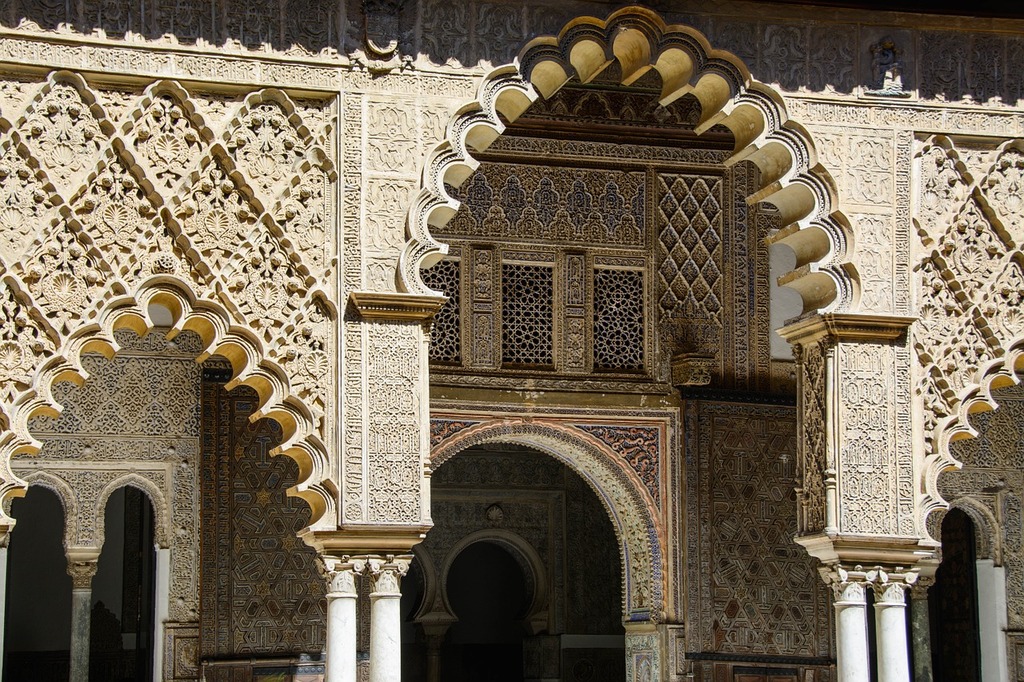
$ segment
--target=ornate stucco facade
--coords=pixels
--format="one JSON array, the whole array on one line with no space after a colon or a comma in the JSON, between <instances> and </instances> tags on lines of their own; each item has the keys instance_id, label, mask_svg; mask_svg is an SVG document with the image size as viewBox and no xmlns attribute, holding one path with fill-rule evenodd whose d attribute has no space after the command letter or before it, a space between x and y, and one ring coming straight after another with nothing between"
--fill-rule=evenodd
<instances>
[{"instance_id":1,"label":"ornate stucco facade","mask_svg":"<svg viewBox=\"0 0 1024 682\"><path fill-rule=\"evenodd\" d=\"M262 665L301 679L388 681L411 678L442 679L458 622L458 556L476 543L498 546L522 577L522 679L616 679L846 681L932 679L928 609L920 605L940 566L947 506L966 513L971 532L974 669L986 679L1024 680L1024 564L1018 371L1024 289L1024 21L730 2L618 8L604 3L279 0L199 2L14 1L0 8L0 527L10 610L17 601L14 562L27 525L17 498L36 487L59 497L70 596L67 669L85 680L100 620L93 597L115 490L140 490L151 511L150 630L130 630L154 680L257 679Z\"/></svg>"}]
</instances>

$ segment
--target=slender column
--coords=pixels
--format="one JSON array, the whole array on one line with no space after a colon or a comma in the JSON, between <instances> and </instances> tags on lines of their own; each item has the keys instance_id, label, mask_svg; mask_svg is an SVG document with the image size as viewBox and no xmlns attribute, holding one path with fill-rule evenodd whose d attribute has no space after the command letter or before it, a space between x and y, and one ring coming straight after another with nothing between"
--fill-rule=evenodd
<instances>
[{"instance_id":1,"label":"slender column","mask_svg":"<svg viewBox=\"0 0 1024 682\"><path fill-rule=\"evenodd\" d=\"M401 650L400 579L408 571L410 557L389 557L385 559L373 558L368 560L369 572L372 582L370 597L371 610L370 615L370 659L369 682L401 682Z\"/></svg>"},{"instance_id":2,"label":"slender column","mask_svg":"<svg viewBox=\"0 0 1024 682\"><path fill-rule=\"evenodd\" d=\"M1005 569L1001 566L995 566L993 559L980 559L976 560L980 650L982 679L986 681L1005 682L1009 679L1006 630L1007 626L1007 606Z\"/></svg>"},{"instance_id":3,"label":"slender column","mask_svg":"<svg viewBox=\"0 0 1024 682\"><path fill-rule=\"evenodd\" d=\"M91 582L97 571L99 551L92 548L74 548L67 550L68 558L67 571L72 580L71 629L69 682L89 682L90 623L91 613Z\"/></svg>"},{"instance_id":4,"label":"slender column","mask_svg":"<svg viewBox=\"0 0 1024 682\"><path fill-rule=\"evenodd\" d=\"M933 581L921 579L911 587L911 637L912 641L914 682L933 682L931 647L930 620L928 598L928 589Z\"/></svg>"},{"instance_id":5,"label":"slender column","mask_svg":"<svg viewBox=\"0 0 1024 682\"><path fill-rule=\"evenodd\" d=\"M0 679L3 679L3 662L5 617L6 609L7 575L7 542L9 538L9 533L2 533L0 536Z\"/></svg>"},{"instance_id":6,"label":"slender column","mask_svg":"<svg viewBox=\"0 0 1024 682\"><path fill-rule=\"evenodd\" d=\"M836 617L837 675L838 682L870 682L868 647L868 635L866 615L866 596L865 583L861 580L851 579L846 572L840 569L839 580L833 582L834 602Z\"/></svg>"},{"instance_id":7,"label":"slender column","mask_svg":"<svg viewBox=\"0 0 1024 682\"><path fill-rule=\"evenodd\" d=\"M910 682L910 673L905 606L905 590L909 587L908 583L894 581L880 568L868 574L873 583L875 598L876 644L878 671L878 682Z\"/></svg>"},{"instance_id":8,"label":"slender column","mask_svg":"<svg viewBox=\"0 0 1024 682\"><path fill-rule=\"evenodd\" d=\"M169 619L170 585L170 549L157 546L156 551L155 576L155 595L152 644L153 658L152 656L153 681L162 679L164 648L164 623Z\"/></svg>"},{"instance_id":9,"label":"slender column","mask_svg":"<svg viewBox=\"0 0 1024 682\"><path fill-rule=\"evenodd\" d=\"M325 682L357 682L357 600L356 577L365 568L362 561L353 562L329 559L324 562L328 565L329 583L327 597L328 610L327 617L327 654Z\"/></svg>"},{"instance_id":10,"label":"slender column","mask_svg":"<svg viewBox=\"0 0 1024 682\"><path fill-rule=\"evenodd\" d=\"M423 629L426 639L426 682L441 682L441 651L446 634L454 618L449 616L450 620L433 618L428 622L419 621Z\"/></svg>"}]
</instances>

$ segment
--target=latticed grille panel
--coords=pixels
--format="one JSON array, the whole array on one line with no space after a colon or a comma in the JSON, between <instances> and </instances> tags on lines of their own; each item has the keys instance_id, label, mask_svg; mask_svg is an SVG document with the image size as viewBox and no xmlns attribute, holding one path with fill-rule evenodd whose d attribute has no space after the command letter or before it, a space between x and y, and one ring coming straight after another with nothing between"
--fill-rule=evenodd
<instances>
[{"instance_id":1,"label":"latticed grille panel","mask_svg":"<svg viewBox=\"0 0 1024 682\"><path fill-rule=\"evenodd\" d=\"M644 330L644 319L643 272L639 271L597 269L594 273L594 369L616 370L639 369L643 368Z\"/></svg>"},{"instance_id":2,"label":"latticed grille panel","mask_svg":"<svg viewBox=\"0 0 1024 682\"><path fill-rule=\"evenodd\" d=\"M459 363L461 359L460 320L460 261L445 259L432 266L421 271L422 278L427 286L448 296L448 300L434 318L431 333L430 358L431 362L446 363Z\"/></svg>"},{"instance_id":3,"label":"latticed grille panel","mask_svg":"<svg viewBox=\"0 0 1024 682\"><path fill-rule=\"evenodd\" d=\"M553 364L553 273L552 267L532 265L502 264L502 298L503 304L502 327L502 361L507 364L533 364L548 365Z\"/></svg>"}]
</instances>

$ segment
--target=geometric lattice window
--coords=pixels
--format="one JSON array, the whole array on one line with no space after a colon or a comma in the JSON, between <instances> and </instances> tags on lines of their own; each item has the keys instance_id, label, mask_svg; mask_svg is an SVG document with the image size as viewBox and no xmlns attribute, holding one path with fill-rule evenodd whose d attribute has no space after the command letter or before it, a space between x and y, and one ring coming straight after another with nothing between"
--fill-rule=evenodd
<instances>
[{"instance_id":1,"label":"geometric lattice window","mask_svg":"<svg viewBox=\"0 0 1024 682\"><path fill-rule=\"evenodd\" d=\"M547 266L502 264L502 361L508 364L553 364L553 269Z\"/></svg>"},{"instance_id":2,"label":"geometric lattice window","mask_svg":"<svg viewBox=\"0 0 1024 682\"><path fill-rule=\"evenodd\" d=\"M600 370L614 370L643 369L644 330L643 307L643 273L639 271L597 269L594 273L594 368Z\"/></svg>"},{"instance_id":3,"label":"geometric lattice window","mask_svg":"<svg viewBox=\"0 0 1024 682\"><path fill-rule=\"evenodd\" d=\"M431 330L430 362L452 363L457 364L461 362L460 319L460 261L445 259L428 268L421 270L423 281L429 288L444 293L449 299L435 316Z\"/></svg>"}]
</instances>

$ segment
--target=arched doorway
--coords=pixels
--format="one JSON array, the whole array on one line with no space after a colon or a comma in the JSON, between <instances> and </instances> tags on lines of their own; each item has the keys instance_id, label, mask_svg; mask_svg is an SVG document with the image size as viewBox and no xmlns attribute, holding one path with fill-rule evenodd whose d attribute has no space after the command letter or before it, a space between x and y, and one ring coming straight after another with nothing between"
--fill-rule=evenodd
<instances>
[{"instance_id":1,"label":"arched doorway","mask_svg":"<svg viewBox=\"0 0 1024 682\"><path fill-rule=\"evenodd\" d=\"M571 679L587 671L600 671L610 679L623 679L625 671L621 558L619 542L606 509L585 480L565 463L533 448L511 443L494 443L471 446L444 462L432 475L432 515L436 524L417 551L417 572L423 576L421 603L407 618L420 626L406 658L437 661L422 668L423 680L496 680Z\"/></svg>"},{"instance_id":2,"label":"arched doorway","mask_svg":"<svg viewBox=\"0 0 1024 682\"><path fill-rule=\"evenodd\" d=\"M975 546L976 541L974 524L966 512L954 508L945 515L941 525L942 561L936 573L936 583L930 588L928 597L931 623L933 673L935 682L974 682L981 679L981 664L979 636L978 591Z\"/></svg>"},{"instance_id":3,"label":"arched doorway","mask_svg":"<svg viewBox=\"0 0 1024 682\"><path fill-rule=\"evenodd\" d=\"M114 491L107 500L104 513L104 542L92 584L90 620L90 679L141 682L149 682L153 675L156 547L154 540L154 518L153 507L146 493L134 486L125 486Z\"/></svg>"},{"instance_id":4,"label":"arched doorway","mask_svg":"<svg viewBox=\"0 0 1024 682\"><path fill-rule=\"evenodd\" d=\"M448 630L441 660L441 675L444 680L490 680L494 682L515 682L523 679L523 647L524 631L521 620L529 606L531 596L527 591L527 578L513 556L499 544L486 541L477 541L462 550L451 564L444 587L448 601L457 620Z\"/></svg>"},{"instance_id":5,"label":"arched doorway","mask_svg":"<svg viewBox=\"0 0 1024 682\"><path fill-rule=\"evenodd\" d=\"M7 552L7 587L4 620L4 680L11 682L30 678L43 682L67 679L71 629L71 579L67 572L62 540L64 532L64 512L58 494L45 486L30 485L25 497L12 501L10 514L18 523L11 535Z\"/></svg>"},{"instance_id":6,"label":"arched doorway","mask_svg":"<svg viewBox=\"0 0 1024 682\"><path fill-rule=\"evenodd\" d=\"M47 488L60 484L42 477L30 486L27 497L12 504L12 513L19 523L8 550L8 585L5 621L5 679L67 680L71 650L75 645L89 648L89 679L146 682L153 679L155 591L156 560L153 506L146 492L131 486L120 486L107 497L103 510L104 536L97 569L90 582L87 642L73 643L72 579L69 574L63 545L65 513L59 491L52 492Z\"/></svg>"}]
</instances>

